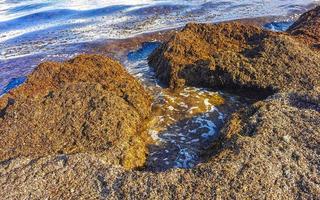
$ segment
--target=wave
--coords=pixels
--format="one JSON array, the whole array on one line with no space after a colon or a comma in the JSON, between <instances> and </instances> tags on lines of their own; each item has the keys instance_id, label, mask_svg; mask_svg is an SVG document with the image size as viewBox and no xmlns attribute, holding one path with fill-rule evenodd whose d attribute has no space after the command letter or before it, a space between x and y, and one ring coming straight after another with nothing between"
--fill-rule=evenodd
<instances>
[{"instance_id":1,"label":"wave","mask_svg":"<svg viewBox=\"0 0 320 200\"><path fill-rule=\"evenodd\" d=\"M40 9L46 7L50 5L49 3L33 3L35 4L24 5L11 8L10 8L6 11L10 14L14 14L24 12Z\"/></svg>"},{"instance_id":2,"label":"wave","mask_svg":"<svg viewBox=\"0 0 320 200\"><path fill-rule=\"evenodd\" d=\"M60 20L64 21L68 20L94 17L105 16L124 10L132 6L109 6L107 7L97 9L80 11L67 9L61 9L51 10L35 13L4 22L0 22L0 31L2 32L14 30L17 30L36 25L38 26L47 23L57 22L55 21Z\"/></svg>"},{"instance_id":3,"label":"wave","mask_svg":"<svg viewBox=\"0 0 320 200\"><path fill-rule=\"evenodd\" d=\"M82 48L77 45L104 39L125 39L139 34L183 26L189 22L217 22L242 18L270 16L274 15L283 16L294 11L304 12L306 5L320 1L310 0L283 0L279 1L249 0L238 1L234 0L179 0L175 1L169 0L101 0L97 1L87 0L8 0L0 2L0 89L13 78L28 74L38 62L57 57L66 58L77 53L81 52ZM284 30L291 22L280 24L267 24L266 28L274 30ZM23 59L33 58L31 63Z\"/></svg>"}]
</instances>

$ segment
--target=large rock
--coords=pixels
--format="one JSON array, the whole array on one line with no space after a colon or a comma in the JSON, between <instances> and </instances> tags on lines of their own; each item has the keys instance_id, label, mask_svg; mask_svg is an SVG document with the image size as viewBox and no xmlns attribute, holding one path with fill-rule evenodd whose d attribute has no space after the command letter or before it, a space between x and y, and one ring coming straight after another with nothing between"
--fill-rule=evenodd
<instances>
[{"instance_id":1,"label":"large rock","mask_svg":"<svg viewBox=\"0 0 320 200\"><path fill-rule=\"evenodd\" d=\"M147 134L139 130L144 119L150 114L152 100L140 83L127 73L120 64L110 59L95 55L82 55L63 63L57 63L49 62L41 64L28 78L26 83L1 99L4 105L2 109L0 121L0 161L19 156L25 156L33 158L54 154L87 152L99 156L109 163L120 164L128 168L143 166L145 159L146 145L149 140Z\"/></svg>"},{"instance_id":2,"label":"large rock","mask_svg":"<svg viewBox=\"0 0 320 200\"><path fill-rule=\"evenodd\" d=\"M124 99L136 109L142 117L148 116L150 112L150 101L151 99L140 84L133 77L129 75L119 63L111 59L96 55L82 55L63 63L47 62L40 64L32 74L28 78L27 82L22 86L9 93L9 94L0 99L0 107L6 107L9 98L13 99L28 98L41 98L49 93L49 92L60 88L67 83L76 83L81 82L100 83L104 88L104 89L114 93L118 96Z\"/></svg>"},{"instance_id":3,"label":"large rock","mask_svg":"<svg viewBox=\"0 0 320 200\"><path fill-rule=\"evenodd\" d=\"M206 162L191 170L173 170L161 173L126 171L118 167L106 165L100 158L86 154L51 156L35 160L20 158L1 163L0 168L0 196L5 199L17 199L33 198L37 199L50 198L64 199L68 198L135 199L318 199L320 192L319 184L320 140L320 91L304 92L281 93L270 97L266 100L255 104L246 110L235 113L222 131L223 142L216 146L221 150Z\"/></svg>"},{"instance_id":4,"label":"large rock","mask_svg":"<svg viewBox=\"0 0 320 200\"><path fill-rule=\"evenodd\" d=\"M287 32L301 39L312 47L316 49L320 50L320 6L319 6L314 9L310 10L311 11L304 13L292 26L291 25L287 31Z\"/></svg>"},{"instance_id":5,"label":"large rock","mask_svg":"<svg viewBox=\"0 0 320 200\"><path fill-rule=\"evenodd\" d=\"M185 85L234 89L240 89L264 91L269 94L276 91L286 91L290 89L301 90L309 90L320 85L320 55L298 40L284 33L277 33L269 31L253 26L236 23L222 23L217 25L207 24L188 24L182 31L175 34L172 38L157 49L149 58L150 65L155 68L158 78L162 81L166 83L172 88L179 88Z\"/></svg>"}]
</instances>

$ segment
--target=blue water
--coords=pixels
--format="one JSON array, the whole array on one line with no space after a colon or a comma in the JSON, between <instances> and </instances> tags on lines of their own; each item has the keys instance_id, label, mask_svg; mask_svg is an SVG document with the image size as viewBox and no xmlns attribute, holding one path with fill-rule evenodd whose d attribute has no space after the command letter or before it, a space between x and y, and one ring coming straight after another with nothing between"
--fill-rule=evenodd
<instances>
[{"instance_id":1,"label":"blue water","mask_svg":"<svg viewBox=\"0 0 320 200\"><path fill-rule=\"evenodd\" d=\"M158 42L146 42L141 45L141 48L135 51L133 51L128 54L128 60L131 61L138 61L143 59L147 59L147 58L156 48L160 46L160 43Z\"/></svg>"},{"instance_id":2,"label":"blue water","mask_svg":"<svg viewBox=\"0 0 320 200\"><path fill-rule=\"evenodd\" d=\"M286 31L293 23L293 21L287 21L285 22L274 22L268 23L264 25L264 28L274 31Z\"/></svg>"},{"instance_id":3,"label":"blue water","mask_svg":"<svg viewBox=\"0 0 320 200\"><path fill-rule=\"evenodd\" d=\"M9 85L5 86L2 92L0 92L0 96L8 92L13 89L22 84L26 81L27 77L19 77L17 78L12 78L8 84Z\"/></svg>"},{"instance_id":4,"label":"blue water","mask_svg":"<svg viewBox=\"0 0 320 200\"><path fill-rule=\"evenodd\" d=\"M156 78L156 76L154 70L148 66L148 63L147 58L156 48L160 46L161 43L157 42L144 42L139 49L133 51L128 53L126 60L124 64L129 72L131 74L141 80L145 86L149 87L153 90L155 95L157 95L162 90L157 86L162 86L162 85Z\"/></svg>"},{"instance_id":5,"label":"blue water","mask_svg":"<svg viewBox=\"0 0 320 200\"><path fill-rule=\"evenodd\" d=\"M316 1L314 0L286 0L276 1L254 0L181 0L174 1L164 0L0 0L0 92L6 87L13 78L26 77L38 63L48 60L63 60L87 51L85 44L102 40L128 38L138 34L182 26L190 21L203 22L215 22L234 19L253 17L276 15L284 16L292 12L302 12L306 10L305 6ZM274 25L266 27L273 29Z\"/></svg>"}]
</instances>

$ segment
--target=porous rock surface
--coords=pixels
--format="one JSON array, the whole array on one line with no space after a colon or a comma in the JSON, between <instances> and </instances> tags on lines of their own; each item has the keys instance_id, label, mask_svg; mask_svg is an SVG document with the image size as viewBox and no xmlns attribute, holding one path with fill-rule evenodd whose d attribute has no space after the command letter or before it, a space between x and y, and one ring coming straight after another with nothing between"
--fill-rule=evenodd
<instances>
[{"instance_id":1,"label":"porous rock surface","mask_svg":"<svg viewBox=\"0 0 320 200\"><path fill-rule=\"evenodd\" d=\"M96 55L82 55L63 63L48 62L39 65L37 69L28 77L28 81L23 85L2 98L3 105L1 109L0 128L0 161L20 156L26 156L31 158L64 153L91 153L99 156L109 163L122 165L128 168L136 167L144 165L148 136L139 130L142 122L150 113L151 107L151 98L138 81L128 74L120 64L108 58Z\"/></svg>"},{"instance_id":2,"label":"porous rock surface","mask_svg":"<svg viewBox=\"0 0 320 200\"><path fill-rule=\"evenodd\" d=\"M256 91L263 90L269 93L277 91L287 91L291 89L300 90L310 90L320 85L320 55L299 40L285 33L277 33L265 30L258 27L236 23L206 24L193 24L188 25L156 50L149 58L150 65L155 68L158 78L172 88L177 89L186 85L216 88L240 89L242 88Z\"/></svg>"},{"instance_id":3,"label":"porous rock surface","mask_svg":"<svg viewBox=\"0 0 320 200\"><path fill-rule=\"evenodd\" d=\"M317 7L307 12L300 16L300 17L292 26L291 25L287 31L289 33L292 35L296 36L300 39L302 39L305 43L310 45L313 48L320 50L320 6Z\"/></svg>"},{"instance_id":4,"label":"porous rock surface","mask_svg":"<svg viewBox=\"0 0 320 200\"><path fill-rule=\"evenodd\" d=\"M30 198L35 199L50 198L59 199L63 198L92 199L317 199L320 194L319 160L320 130L320 91L303 92L279 93L255 104L246 110L235 113L222 131L223 142L216 144L220 151L206 162L191 170L173 170L160 173L133 171L124 171L121 167L110 166L100 159L92 155L82 154L51 156L38 159L17 158L1 163L0 168L0 196L6 199L19 199Z\"/></svg>"},{"instance_id":5,"label":"porous rock surface","mask_svg":"<svg viewBox=\"0 0 320 200\"><path fill-rule=\"evenodd\" d=\"M241 87L260 90L266 89L279 92L234 113L222 129L220 139L212 146L217 152L195 168L186 170L174 169L160 173L144 171L127 171L122 167L113 165L100 155L81 151L73 153L63 152L59 155L46 155L39 158L33 158L21 156L0 162L0 197L6 199L160 199L320 199L320 105L319 70L319 55L295 36L283 33L274 33L255 27L232 23L216 25L202 25L190 24L182 32L177 34L153 54L149 61L156 68L159 78L176 88L188 85L219 87ZM55 113L59 103L70 106L77 113L81 106L65 101L80 98L87 102L87 96L92 96L94 106L99 105L108 110L107 104L119 99L119 108L125 105L128 111L140 109L126 104L125 98L104 93L103 84L91 83L52 85L60 89L48 94L47 90L28 101L38 102L39 108ZM16 103L10 102L3 111L4 117L0 123L6 120L7 115L15 116L13 109ZM6 97L14 98L18 102L25 97L14 92ZM42 91L41 87L25 93L30 98L35 91ZM119 115L118 111L110 111L112 115ZM60 99L57 103L52 102L54 98ZM72 91L68 97L65 91ZM90 106L84 106L85 111ZM95 121L100 118L91 118Z\"/></svg>"}]
</instances>

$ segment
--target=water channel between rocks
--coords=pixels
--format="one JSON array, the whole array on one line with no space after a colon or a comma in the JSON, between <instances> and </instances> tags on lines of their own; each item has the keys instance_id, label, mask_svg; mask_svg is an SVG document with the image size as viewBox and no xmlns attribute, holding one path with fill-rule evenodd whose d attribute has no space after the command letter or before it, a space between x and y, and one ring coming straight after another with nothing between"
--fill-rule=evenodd
<instances>
[{"instance_id":1,"label":"water channel between rocks","mask_svg":"<svg viewBox=\"0 0 320 200\"><path fill-rule=\"evenodd\" d=\"M242 104L240 98L236 96L227 94L220 91L214 91L202 88L187 87L179 92L174 92L161 86L156 79L154 71L148 66L147 59L148 55L160 44L156 42L149 42L143 44L141 48L128 54L127 58L124 63L130 73L139 79L145 86L153 94L155 98L152 109L152 116L147 125L148 131L155 143L149 147L149 154L147 160L146 167L150 170L163 171L172 168L192 168L203 161L203 155L208 153L208 149L212 146L212 142L218 137L219 131L228 116L238 107Z\"/></svg>"},{"instance_id":2,"label":"water channel between rocks","mask_svg":"<svg viewBox=\"0 0 320 200\"><path fill-rule=\"evenodd\" d=\"M157 80L154 71L148 65L147 58L160 43L156 42L148 42L143 44L140 48L130 53L123 60L124 64L129 72L141 81L148 90L155 96L152 111L152 116L150 120L147 124L147 128L155 143L149 147L149 154L146 165L147 169L152 170L162 171L173 168L191 168L204 161L204 155L211 154L209 149L212 145L212 142L218 137L219 131L225 122L226 118L236 109L240 106L245 105L248 101L236 96L220 91L213 91L209 89L201 88L188 87L179 92L173 92L163 87ZM21 75L19 70L17 77L10 80L8 84L0 91L0 96L19 86L26 81L27 77ZM23 69L22 64L27 64L33 67L37 65L40 60L34 59L30 63L24 58L7 62L7 67L19 66ZM283 31L293 22L274 22L265 25L264 28L276 31ZM61 61L58 59L52 59L56 61Z\"/></svg>"}]
</instances>

